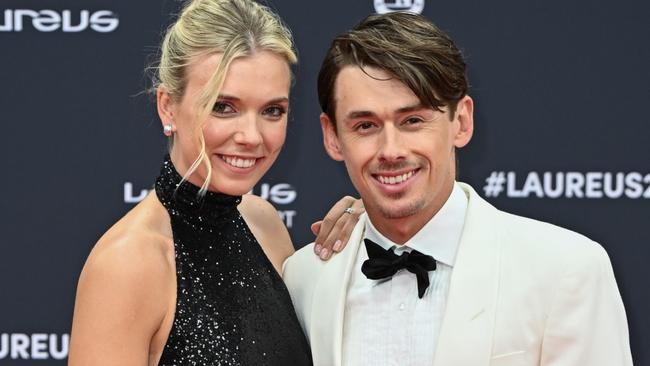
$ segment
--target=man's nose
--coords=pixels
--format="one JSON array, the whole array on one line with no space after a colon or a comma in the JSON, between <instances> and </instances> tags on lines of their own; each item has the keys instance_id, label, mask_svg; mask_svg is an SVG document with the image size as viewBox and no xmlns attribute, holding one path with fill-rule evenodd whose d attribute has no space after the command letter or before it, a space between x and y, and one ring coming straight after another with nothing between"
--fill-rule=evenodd
<instances>
[{"instance_id":1,"label":"man's nose","mask_svg":"<svg viewBox=\"0 0 650 366\"><path fill-rule=\"evenodd\" d=\"M398 161L404 159L407 153L402 133L395 127L391 124L387 123L384 127L382 133L382 138L380 139L379 160L384 161Z\"/></svg>"}]
</instances>

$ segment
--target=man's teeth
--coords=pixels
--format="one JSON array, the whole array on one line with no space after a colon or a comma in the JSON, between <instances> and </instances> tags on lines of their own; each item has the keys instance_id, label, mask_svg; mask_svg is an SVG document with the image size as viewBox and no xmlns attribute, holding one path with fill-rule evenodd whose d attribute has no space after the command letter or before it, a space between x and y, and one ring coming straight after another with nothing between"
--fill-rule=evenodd
<instances>
[{"instance_id":1,"label":"man's teeth","mask_svg":"<svg viewBox=\"0 0 650 366\"><path fill-rule=\"evenodd\" d=\"M412 171L409 172L398 176L386 176L378 175L378 180L383 184L398 184L409 179L415 173Z\"/></svg>"},{"instance_id":2,"label":"man's teeth","mask_svg":"<svg viewBox=\"0 0 650 366\"><path fill-rule=\"evenodd\" d=\"M251 159L245 159L234 157L225 156L221 156L222 160L223 160L230 165L235 167L242 168L248 168L254 165L256 161L256 159L255 158Z\"/></svg>"}]
</instances>

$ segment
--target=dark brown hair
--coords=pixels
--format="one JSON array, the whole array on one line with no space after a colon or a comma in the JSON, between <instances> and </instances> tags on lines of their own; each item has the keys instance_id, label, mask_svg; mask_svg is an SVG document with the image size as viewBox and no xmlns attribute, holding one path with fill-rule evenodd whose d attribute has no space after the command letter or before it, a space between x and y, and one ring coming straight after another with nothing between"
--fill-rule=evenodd
<instances>
[{"instance_id":1,"label":"dark brown hair","mask_svg":"<svg viewBox=\"0 0 650 366\"><path fill-rule=\"evenodd\" d=\"M353 29L340 35L334 39L324 59L318 77L318 97L323 112L327 114L331 121L335 121L335 82L340 70L346 66L355 65L361 68L374 67L384 70L409 87L419 99L422 104L440 111L442 106L449 106L450 116L454 115L458 101L467 94L468 86L465 63L462 55L449 36L424 17L416 14L401 12L384 14L373 14L364 19Z\"/></svg>"}]
</instances>

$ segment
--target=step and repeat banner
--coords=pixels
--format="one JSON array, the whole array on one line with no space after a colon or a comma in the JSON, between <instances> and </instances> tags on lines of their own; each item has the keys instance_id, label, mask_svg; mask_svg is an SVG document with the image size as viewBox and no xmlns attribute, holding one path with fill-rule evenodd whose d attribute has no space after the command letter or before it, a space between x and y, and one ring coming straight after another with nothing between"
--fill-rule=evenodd
<instances>
[{"instance_id":1,"label":"step and repeat banner","mask_svg":"<svg viewBox=\"0 0 650 366\"><path fill-rule=\"evenodd\" d=\"M467 57L472 96L476 104L476 134L469 146L460 152L460 176L498 208L576 230L602 244L610 254L627 312L635 365L650 365L650 329L648 280L650 273L650 119L646 108L650 100L649 2L639 1L504 1L498 2L427 0L268 0L294 32L300 59L292 94L286 145L277 163L252 192L270 201L279 211L298 248L313 239L308 227L344 194L355 194L342 164L329 160L322 147L315 79L322 58L332 38L372 12L403 10L421 12L450 34ZM65 365L76 285L84 260L101 234L148 193L158 172L166 146L144 71L152 62L164 30L182 4L171 0L126 1L90 0L3 0L0 4L0 201L0 365Z\"/></svg>"}]
</instances>

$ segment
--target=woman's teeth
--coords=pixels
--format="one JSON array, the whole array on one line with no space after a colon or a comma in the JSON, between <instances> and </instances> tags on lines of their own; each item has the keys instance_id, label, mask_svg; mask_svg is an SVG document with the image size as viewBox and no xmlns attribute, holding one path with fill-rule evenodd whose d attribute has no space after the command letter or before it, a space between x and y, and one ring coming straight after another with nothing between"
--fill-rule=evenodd
<instances>
[{"instance_id":1,"label":"woman's teeth","mask_svg":"<svg viewBox=\"0 0 650 366\"><path fill-rule=\"evenodd\" d=\"M250 159L246 159L221 155L221 159L225 161L228 164L234 167L243 168L247 168L251 167L255 164L257 159L254 158Z\"/></svg>"}]
</instances>

